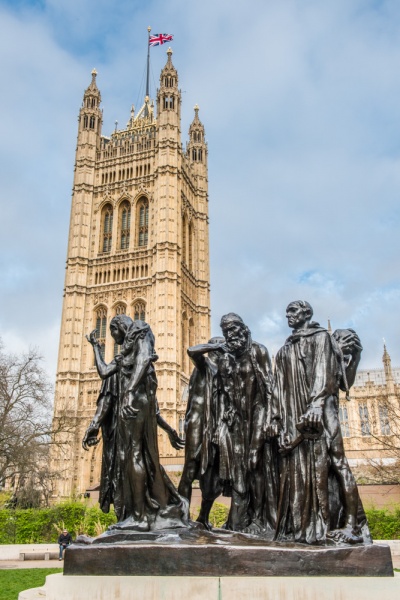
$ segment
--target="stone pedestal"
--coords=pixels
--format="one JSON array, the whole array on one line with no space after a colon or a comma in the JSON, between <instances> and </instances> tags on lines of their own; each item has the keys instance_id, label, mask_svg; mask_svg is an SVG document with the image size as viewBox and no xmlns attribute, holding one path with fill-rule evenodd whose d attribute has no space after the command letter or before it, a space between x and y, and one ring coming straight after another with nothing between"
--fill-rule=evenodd
<instances>
[{"instance_id":1,"label":"stone pedestal","mask_svg":"<svg viewBox=\"0 0 400 600\"><path fill-rule=\"evenodd\" d=\"M67 548L65 553L64 570L65 575L178 576L228 577L232 576L261 577L300 576L351 576L372 577L393 576L393 565L389 546L373 544L367 545L360 544L352 546L345 545L315 546L291 543L281 543L249 535L231 532L186 529L167 532L136 533L132 532L108 532L95 539L85 538Z\"/></svg>"},{"instance_id":2,"label":"stone pedestal","mask_svg":"<svg viewBox=\"0 0 400 600\"><path fill-rule=\"evenodd\" d=\"M372 577L205 577L103 576L65 576L57 574L48 576L44 588L37 588L23 592L19 596L19 600L59 600L61 594L71 600L111 600L123 598L123 600L295 600L394 600L400 597L400 576L388 578Z\"/></svg>"}]
</instances>

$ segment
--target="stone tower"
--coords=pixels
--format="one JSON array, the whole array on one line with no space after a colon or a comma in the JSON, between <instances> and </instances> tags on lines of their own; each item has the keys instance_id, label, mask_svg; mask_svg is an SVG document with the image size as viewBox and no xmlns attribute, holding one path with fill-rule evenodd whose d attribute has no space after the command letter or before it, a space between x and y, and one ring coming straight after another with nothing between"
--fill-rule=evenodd
<instances>
[{"instance_id":1,"label":"stone tower","mask_svg":"<svg viewBox=\"0 0 400 600\"><path fill-rule=\"evenodd\" d=\"M89 452L82 450L81 440L94 412L101 384L94 366L92 349L84 336L95 328L107 363L117 351L109 331L109 323L116 314L125 313L135 319L146 319L156 336L158 391L159 405L164 418L182 434L190 367L185 349L190 345L207 341L210 335L207 144L197 105L189 131L189 140L184 150L181 140L181 93L178 87L178 74L172 62L172 50L167 50L167 62L161 73L155 113L154 104L147 95L138 113L133 108L126 129L116 130L108 137L102 135L101 97L96 82L96 71L92 71L92 80L84 94L79 120L65 284L56 385L54 420L66 411L74 426L74 438L63 452L55 451L52 457L53 468L60 473L57 495L63 497L82 492L100 480L101 444ZM170 445L164 432L159 432L160 454L165 465L182 464L182 459Z\"/></svg>"}]
</instances>

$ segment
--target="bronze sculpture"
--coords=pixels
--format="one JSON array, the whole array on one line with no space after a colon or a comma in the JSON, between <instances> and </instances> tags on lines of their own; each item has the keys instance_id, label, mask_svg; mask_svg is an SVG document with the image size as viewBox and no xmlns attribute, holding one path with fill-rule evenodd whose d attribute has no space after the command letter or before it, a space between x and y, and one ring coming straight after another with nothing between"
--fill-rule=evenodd
<instances>
[{"instance_id":1,"label":"bronze sculpture","mask_svg":"<svg viewBox=\"0 0 400 600\"><path fill-rule=\"evenodd\" d=\"M188 403L185 418L185 432L186 436L185 453L185 461L178 492L190 501L192 493L192 486L194 479L199 479L202 496L201 508L197 521L203 524L207 529L212 529L209 520L209 514L215 499L220 495L223 490L218 471L219 451L217 440L219 423L218 406L218 363L219 355L225 351L225 339L221 337L214 337L206 344L201 344L188 349L188 354L195 366L189 381Z\"/></svg>"},{"instance_id":2,"label":"bronze sculpture","mask_svg":"<svg viewBox=\"0 0 400 600\"><path fill-rule=\"evenodd\" d=\"M118 315L111 320L110 329L113 338L121 347L120 353L108 365L103 360L94 330L87 339L93 346L97 370L103 382L94 417L86 432L82 443L85 450L97 443L97 435L101 427L103 438L103 452L99 502L103 512L108 512L112 503L119 522L112 528L139 531L157 530L172 527L185 527L188 523L188 501L180 496L160 464L157 439L157 422L166 429L172 443L179 448L180 442L175 431L166 424L159 414L156 397L157 381L153 364L157 359L154 348L154 336L148 324L142 321L134 321L125 315Z\"/></svg>"},{"instance_id":3,"label":"bronze sculpture","mask_svg":"<svg viewBox=\"0 0 400 600\"><path fill-rule=\"evenodd\" d=\"M188 351L196 367L192 375L186 419L186 462L178 494L159 462L156 429L157 423L166 430L173 445L178 448L183 444L174 430L162 419L157 408L154 339L149 325L122 315L113 319L110 326L113 338L121 347L121 352L107 365L102 358L94 331L88 338L94 349L97 368L103 382L95 416L82 441L85 449L95 446L100 426L103 434L103 457L100 497L101 508L106 512L113 503L119 522L97 538L80 537L66 552L65 574L254 576L307 575L393 575L389 546L371 545L367 523L354 480L345 457L338 416L338 388L347 392L353 383L362 348L357 334L352 330L338 330L332 335L311 320L312 308L306 301L289 304L287 315L293 332L277 355L274 384L268 352L265 347L252 341L249 329L237 314L229 313L220 320L224 338L215 338ZM209 510L218 493L233 496L225 531L210 531ZM188 520L188 502L194 477L199 477L203 498L198 524Z\"/></svg>"},{"instance_id":4,"label":"bronze sculpture","mask_svg":"<svg viewBox=\"0 0 400 600\"><path fill-rule=\"evenodd\" d=\"M281 454L280 487L276 539L310 543L320 543L330 539L342 543L355 544L370 540L368 528L355 481L345 456L338 414L338 397L339 387L348 390L348 382L353 383L362 348L357 335L351 330L339 330L331 337L329 332L311 320L313 313L310 303L303 301L294 301L287 308L286 315L293 332L276 356L275 379L272 404L273 408L268 433L279 437Z\"/></svg>"},{"instance_id":5,"label":"bronze sculpture","mask_svg":"<svg viewBox=\"0 0 400 600\"><path fill-rule=\"evenodd\" d=\"M270 357L264 345L252 341L250 330L238 314L230 313L223 316L220 324L226 343L226 352L221 355L218 364L220 383L219 399L221 419L218 434L220 479L229 486L232 498L231 507L226 525L227 529L252 533L260 533L275 526L276 480L273 468L270 473L270 477L266 478L264 468L266 433L265 425L270 403L272 378ZM269 467L275 463L270 456Z\"/></svg>"},{"instance_id":6,"label":"bronze sculpture","mask_svg":"<svg viewBox=\"0 0 400 600\"><path fill-rule=\"evenodd\" d=\"M263 345L253 342L249 329L237 314L229 313L221 318L222 338L212 338L208 343L189 348L188 353L195 365L190 381L186 423L185 463L178 492L159 463L156 428L157 424L167 431L172 445L178 449L184 445L176 433L161 417L157 406L154 337L148 324L120 315L111 320L110 331L122 350L108 365L104 362L94 331L88 338L94 349L97 370L103 381L96 412L83 440L83 448L88 449L99 442L97 436L101 426L104 441L100 499L100 506L106 513L112 503L119 521L113 528L143 531L188 525L188 508L193 480L199 478L203 503L197 520L210 530L209 513L214 500L221 494L233 496L225 529L264 536L269 531L275 531L276 540L290 539L311 544L330 540L354 545L370 538L354 478L345 457L338 415L338 388L348 391L354 380L362 349L358 336L353 330L337 330L332 336L311 319L313 311L308 302L296 301L287 307L288 324L294 331L277 355L274 384L268 351Z\"/></svg>"}]
</instances>

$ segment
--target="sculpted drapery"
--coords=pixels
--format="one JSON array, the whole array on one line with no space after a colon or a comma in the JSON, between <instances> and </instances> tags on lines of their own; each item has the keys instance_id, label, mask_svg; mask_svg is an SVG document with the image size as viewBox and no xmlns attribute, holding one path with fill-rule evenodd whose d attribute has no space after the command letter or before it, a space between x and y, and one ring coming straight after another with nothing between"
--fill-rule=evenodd
<instances>
[{"instance_id":1,"label":"sculpted drapery","mask_svg":"<svg viewBox=\"0 0 400 600\"><path fill-rule=\"evenodd\" d=\"M345 456L338 414L338 394L344 378L343 359L340 348L329 332L314 322L310 322L311 312L305 320L305 327L297 327L276 356L275 371L275 381L272 403L272 422L279 423L281 456L280 473L280 487L276 539L280 540L293 539L299 542L313 543L324 542L330 538L341 542L356 543L370 540L368 528L355 481ZM301 303L292 303L297 310ZM289 325L291 320L289 304L288 311Z\"/></svg>"},{"instance_id":2,"label":"sculpted drapery","mask_svg":"<svg viewBox=\"0 0 400 600\"><path fill-rule=\"evenodd\" d=\"M141 321L133 321L124 314L113 318L110 326L111 332L116 342L121 345L121 352L107 365L103 360L93 332L90 340L94 347L97 369L103 381L95 416L86 433L83 443L86 448L97 443L97 434L101 426L103 438L103 457L100 487L100 506L105 513L113 503L118 520L115 528L143 530L185 525L188 521L188 510L187 501L180 497L159 461L157 434L157 422L159 415L156 396L157 380L153 364L157 357L154 350L154 337L148 324Z\"/></svg>"}]
</instances>

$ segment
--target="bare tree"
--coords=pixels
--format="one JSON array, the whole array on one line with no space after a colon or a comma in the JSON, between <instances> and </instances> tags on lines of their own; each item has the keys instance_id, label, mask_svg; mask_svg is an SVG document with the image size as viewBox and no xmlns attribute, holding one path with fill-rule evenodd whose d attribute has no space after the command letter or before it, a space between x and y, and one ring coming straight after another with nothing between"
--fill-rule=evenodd
<instances>
[{"instance_id":1,"label":"bare tree","mask_svg":"<svg viewBox=\"0 0 400 600\"><path fill-rule=\"evenodd\" d=\"M8 486L14 493L15 498L21 497L21 503L28 505L37 504L39 498L46 501L50 494L51 481L54 476L49 470L49 449L57 438L56 434L60 431L68 428L66 420L59 419L57 423L57 432L52 428L52 387L41 364L42 360L36 349L19 355L6 354L1 344L0 349L0 486Z\"/></svg>"},{"instance_id":2,"label":"bare tree","mask_svg":"<svg viewBox=\"0 0 400 600\"><path fill-rule=\"evenodd\" d=\"M376 458L368 458L367 462L363 467L359 468L359 475L364 480L370 483L400 484L400 398L396 395L392 394L379 398L376 404L376 409L375 414L372 420L372 427L368 427L368 434L373 442L374 448L378 451Z\"/></svg>"}]
</instances>

